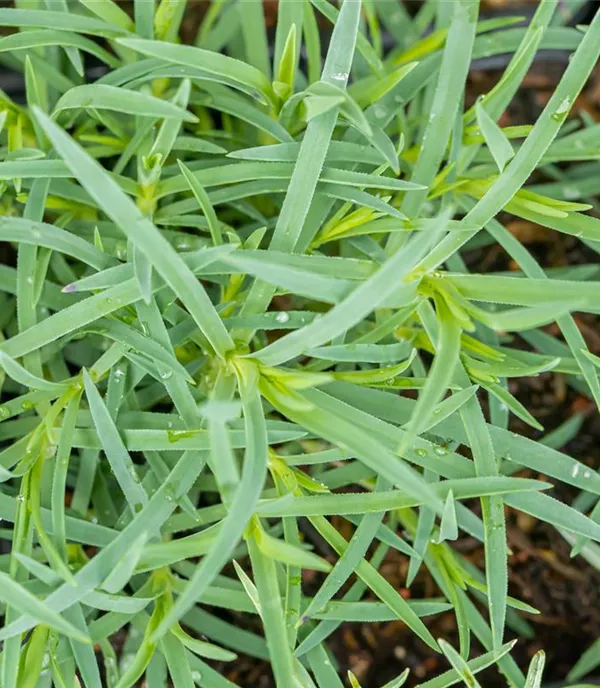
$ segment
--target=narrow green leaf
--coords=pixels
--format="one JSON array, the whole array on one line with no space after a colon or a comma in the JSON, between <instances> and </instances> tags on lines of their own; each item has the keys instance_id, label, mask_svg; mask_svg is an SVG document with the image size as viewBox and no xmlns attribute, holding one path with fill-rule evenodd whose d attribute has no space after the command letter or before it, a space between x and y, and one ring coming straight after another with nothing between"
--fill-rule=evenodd
<instances>
[{"instance_id":1,"label":"narrow green leaf","mask_svg":"<svg viewBox=\"0 0 600 688\"><path fill-rule=\"evenodd\" d=\"M505 644L497 651L488 652L468 662L467 665L471 674L477 673L497 662L504 656L511 651L517 642L517 639ZM440 676L418 685L418 688L445 688L459 682L462 677L461 673L454 669L440 675Z\"/></svg>"},{"instance_id":2,"label":"narrow green leaf","mask_svg":"<svg viewBox=\"0 0 600 688\"><path fill-rule=\"evenodd\" d=\"M179 167L203 212L208 222L213 245L217 246L223 243L221 232L221 226L207 193L200 183L193 175L189 169L180 161L178 161Z\"/></svg>"},{"instance_id":3,"label":"narrow green leaf","mask_svg":"<svg viewBox=\"0 0 600 688\"><path fill-rule=\"evenodd\" d=\"M195 68L201 65L202 69L218 77L225 77L233 82L262 94L269 101L272 97L271 85L266 75L254 67L233 58L193 46L177 45L159 41L154 41L135 38L121 38L117 41L122 45L150 57L156 57L165 61Z\"/></svg>"},{"instance_id":4,"label":"narrow green leaf","mask_svg":"<svg viewBox=\"0 0 600 688\"><path fill-rule=\"evenodd\" d=\"M292 252L299 240L317 185L337 120L337 111L333 110L313 119L308 125L280 214L271 240L270 249ZM346 85L352 62L360 15L360 2L345 2L342 7L339 20L335 26L321 80L330 83ZM273 295L273 288L260 282L254 285L242 312L243 316L265 311ZM299 24L302 20L302 6L292 0L286 0L280 8L289 11L287 24L281 23L287 37L292 20ZM282 29L278 31L275 59L278 65L283 45Z\"/></svg>"},{"instance_id":5,"label":"narrow green leaf","mask_svg":"<svg viewBox=\"0 0 600 688\"><path fill-rule=\"evenodd\" d=\"M63 110L83 108L105 109L132 115L171 119L182 119L189 122L194 122L198 120L194 115L171 103L137 91L129 90L103 84L91 84L74 87L60 98L55 107L55 114Z\"/></svg>"},{"instance_id":6,"label":"narrow green leaf","mask_svg":"<svg viewBox=\"0 0 600 688\"><path fill-rule=\"evenodd\" d=\"M79 0L85 7L106 22L120 27L126 31L130 31L133 27L133 23L130 18L121 8L121 7L112 0Z\"/></svg>"},{"instance_id":7,"label":"narrow green leaf","mask_svg":"<svg viewBox=\"0 0 600 688\"><path fill-rule=\"evenodd\" d=\"M67 31L75 31L108 37L112 37L126 33L122 28L97 19L76 14L57 11L44 10L1 8L0 13L0 25L19 28L28 27L47 29L55 29Z\"/></svg>"},{"instance_id":8,"label":"narrow green leaf","mask_svg":"<svg viewBox=\"0 0 600 688\"><path fill-rule=\"evenodd\" d=\"M48 29L33 29L28 31L12 34L0 39L0 52L47 46L59 45L68 48L75 48L90 53L111 67L116 68L119 64L111 54L93 41L71 32Z\"/></svg>"},{"instance_id":9,"label":"narrow green leaf","mask_svg":"<svg viewBox=\"0 0 600 688\"><path fill-rule=\"evenodd\" d=\"M439 639L438 641L443 653L466 685L470 688L480 688L480 685L469 667L467 663L451 645L443 639Z\"/></svg>"},{"instance_id":10,"label":"narrow green leaf","mask_svg":"<svg viewBox=\"0 0 600 688\"><path fill-rule=\"evenodd\" d=\"M127 584L132 576L141 555L147 539L147 533L143 533L132 545L103 582L101 586L103 590L113 594L120 592Z\"/></svg>"},{"instance_id":11,"label":"narrow green leaf","mask_svg":"<svg viewBox=\"0 0 600 688\"><path fill-rule=\"evenodd\" d=\"M93 160L66 134L38 110L36 115L42 127L57 149L88 192L104 209L107 214L132 241L148 258L156 270L182 299L199 326L220 356L233 347L233 343L202 286L196 279L179 256L155 228L151 221L144 217L138 208L126 197L98 164Z\"/></svg>"},{"instance_id":12,"label":"narrow green leaf","mask_svg":"<svg viewBox=\"0 0 600 688\"><path fill-rule=\"evenodd\" d=\"M423 500L409 496L402 490L364 493L330 494L296 498L290 503L283 503L279 500L270 500L259 503L258 512L263 517L285 516L350 514L375 512L406 508L423 504ZM429 489L441 499L447 502L449 493L452 492L454 499L470 499L476 497L523 492L532 492L551 487L548 483L528 479L488 476L473 478L463 478L459 480L449 480L429 485ZM527 502L525 497L522 502Z\"/></svg>"},{"instance_id":13,"label":"narrow green leaf","mask_svg":"<svg viewBox=\"0 0 600 688\"><path fill-rule=\"evenodd\" d=\"M286 628L274 560L263 553L252 535L248 540L248 547L262 614L264 629L275 679L278 685L285 686L293 686L295 682L292 653L287 641Z\"/></svg>"},{"instance_id":14,"label":"narrow green leaf","mask_svg":"<svg viewBox=\"0 0 600 688\"><path fill-rule=\"evenodd\" d=\"M476 106L476 111L478 126L493 157L500 172L502 172L507 163L514 157L514 151L510 142L501 129L494 120L488 113L482 103L479 100Z\"/></svg>"},{"instance_id":15,"label":"narrow green leaf","mask_svg":"<svg viewBox=\"0 0 600 688\"><path fill-rule=\"evenodd\" d=\"M600 664L600 638L592 643L590 647L588 647L578 660L567 676L567 681L571 682L579 680L592 671Z\"/></svg>"},{"instance_id":16,"label":"narrow green leaf","mask_svg":"<svg viewBox=\"0 0 600 688\"><path fill-rule=\"evenodd\" d=\"M30 593L23 587L4 572L0 572L0 580L2 584L2 590L0 596L3 602L8 603L21 614L35 619L36 623L45 625L69 637L84 643L89 643L89 637L50 608L42 601Z\"/></svg>"},{"instance_id":17,"label":"narrow green leaf","mask_svg":"<svg viewBox=\"0 0 600 688\"><path fill-rule=\"evenodd\" d=\"M270 76L269 49L266 24L263 7L261 0L249 0L251 1L237 3L237 9L240 15L240 24L244 38L246 61L261 71L268 77Z\"/></svg>"},{"instance_id":18,"label":"narrow green leaf","mask_svg":"<svg viewBox=\"0 0 600 688\"><path fill-rule=\"evenodd\" d=\"M296 44L298 27L296 23L292 23L284 45L276 72L276 80L286 87L287 93L282 95L286 96L293 91L295 72L296 74L296 61L298 52Z\"/></svg>"},{"instance_id":19,"label":"narrow green leaf","mask_svg":"<svg viewBox=\"0 0 600 688\"><path fill-rule=\"evenodd\" d=\"M454 495L451 489L449 490L447 495L440 526L440 530L438 542L442 542L446 540L456 540L458 537L458 530L454 500Z\"/></svg>"},{"instance_id":20,"label":"narrow green leaf","mask_svg":"<svg viewBox=\"0 0 600 688\"><path fill-rule=\"evenodd\" d=\"M107 458L131 509L135 513L148 503L148 497L140 481L133 463L114 423L97 389L88 373L84 369L83 376L86 394L98 436ZM109 593L114 591L110 588Z\"/></svg>"},{"instance_id":21,"label":"narrow green leaf","mask_svg":"<svg viewBox=\"0 0 600 688\"><path fill-rule=\"evenodd\" d=\"M231 556L245 529L253 513L264 483L267 467L267 434L261 401L256 387L255 372L253 366L240 361L238 371L238 380L244 412L246 440L246 451L241 478L230 509L210 552L204 557L190 580L186 589L178 598L174 606L162 621L156 632L157 635L164 634L172 623L189 610L210 584Z\"/></svg>"},{"instance_id":22,"label":"narrow green leaf","mask_svg":"<svg viewBox=\"0 0 600 688\"><path fill-rule=\"evenodd\" d=\"M542 684L542 676L545 663L545 652L541 650L536 653L531 661L528 671L525 684L525 688L539 688Z\"/></svg>"},{"instance_id":23,"label":"narrow green leaf","mask_svg":"<svg viewBox=\"0 0 600 688\"><path fill-rule=\"evenodd\" d=\"M12 379L26 387L52 393L61 394L66 390L67 383L54 383L40 378L32 374L19 364L5 352L0 351L0 365L8 376Z\"/></svg>"},{"instance_id":24,"label":"narrow green leaf","mask_svg":"<svg viewBox=\"0 0 600 688\"><path fill-rule=\"evenodd\" d=\"M325 560L309 551L301 549L286 542L273 537L263 531L259 531L255 536L257 545L260 550L266 556L291 566L328 572L331 570L331 565Z\"/></svg>"}]
</instances>

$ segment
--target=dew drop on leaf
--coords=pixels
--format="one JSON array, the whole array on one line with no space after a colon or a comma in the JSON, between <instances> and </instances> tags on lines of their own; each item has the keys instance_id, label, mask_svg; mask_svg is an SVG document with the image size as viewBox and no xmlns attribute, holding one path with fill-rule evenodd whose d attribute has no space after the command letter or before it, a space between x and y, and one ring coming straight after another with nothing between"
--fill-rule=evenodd
<instances>
[{"instance_id":1,"label":"dew drop on leaf","mask_svg":"<svg viewBox=\"0 0 600 688\"><path fill-rule=\"evenodd\" d=\"M567 116L571 105L571 97L565 97L561 102L557 108L552 115L552 119L558 122L562 122Z\"/></svg>"}]
</instances>

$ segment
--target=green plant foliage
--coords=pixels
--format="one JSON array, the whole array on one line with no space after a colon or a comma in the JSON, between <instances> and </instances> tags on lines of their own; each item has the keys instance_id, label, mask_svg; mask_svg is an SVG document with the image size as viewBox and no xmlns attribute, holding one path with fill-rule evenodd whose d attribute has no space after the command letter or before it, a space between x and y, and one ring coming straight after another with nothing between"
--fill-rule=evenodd
<instances>
[{"instance_id":1,"label":"green plant foliage","mask_svg":"<svg viewBox=\"0 0 600 688\"><path fill-rule=\"evenodd\" d=\"M600 569L600 475L559 450L580 430L580 414L537 442L507 430L510 414L543 433L542 424L509 390L508 380L555 371L580 393L600 404L599 358L588 351L571 313L598 313L598 265L545 270L497 217L502 210L578 240L600 253L600 224L586 200L597 191L598 125L568 115L600 55L600 11L588 27L568 28L555 0L542 0L526 27L517 18L479 19L479 0L426 1L415 17L387 0L280 0L272 55L260 0L214 0L189 45L179 39L188 9L185 0L134 0L132 17L114 0L26 1L0 9L0 61L24 73L24 101L0 93L0 239L15 258L0 266L0 535L10 554L0 557L0 599L4 608L0 684L2 688L128 686L228 688L227 665L239 654L269 660L277 688L360 687L360 677L337 670L327 640L343 621L402 621L451 668L422 686L479 685L475 674L494 664L512 687L541 687L544 653L537 654L528 670L513 661L506 630L530 633L520 613L537 611L509 595L505 505L551 524L591 564ZM515 128L498 124L540 49L570 52L568 66L537 121ZM439 586L439 598L406 600L381 574L381 563L390 547L409 559L407 587L424 566ZM508 54L507 66L492 90L466 106L463 94L473 59ZM514 274L468 272L464 258L472 247L498 245L518 266ZM432 637L426 618L449 611L456 615L459 644ZM485 548L485 567L480 572L453 547L466 534ZM578 682L599 664L596 640L568 677ZM571 505L552 498L552 486L565 482L579 493ZM248 627L219 618L219 608L254 618ZM90 55L106 66L99 80L85 80ZM348 540L334 526L341 518L357 526ZM332 29L323 60L318 23ZM312 546L303 536L308 523L326 547ZM303 583L306 570L318 584L310 596ZM387 687L403 685L409 674L403 670ZM486 649L480 656L470 650L473 637ZM556 322L562 340L541 328ZM383 31L397 42L384 53Z\"/></svg>"}]
</instances>

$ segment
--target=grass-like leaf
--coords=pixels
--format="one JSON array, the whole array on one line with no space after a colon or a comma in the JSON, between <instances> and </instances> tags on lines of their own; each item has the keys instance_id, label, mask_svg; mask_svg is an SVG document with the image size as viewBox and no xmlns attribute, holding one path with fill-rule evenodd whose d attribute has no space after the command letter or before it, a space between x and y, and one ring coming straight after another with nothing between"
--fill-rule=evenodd
<instances>
[{"instance_id":1,"label":"grass-like leaf","mask_svg":"<svg viewBox=\"0 0 600 688\"><path fill-rule=\"evenodd\" d=\"M97 163L88 156L81 148L42 113L38 111L37 116L46 132L72 169L86 187L87 191L103 205L116 224L123 230L148 258L157 271L182 297L189 305L190 310L195 316L200 327L221 355L233 346L231 340L203 289L175 252L150 222L118 188Z\"/></svg>"},{"instance_id":2,"label":"grass-like leaf","mask_svg":"<svg viewBox=\"0 0 600 688\"><path fill-rule=\"evenodd\" d=\"M4 618L0 682L4 688L83 685L232 688L239 682L238 656L260 660L278 688L333 688L364 683L357 670L346 678L330 650L342 623L404 623L406 632L447 657L451 670L430 670L421 686L479 685L475 674L494 664L512 685L539 688L544 661L538 653L525 677L503 641L507 631L529 639L535 627L521 615L539 612L507 592L511 574L505 519L521 511L572 545L573 564L600 567L600 475L596 466L567 455L600 398L599 367L589 327L599 312L597 188L598 127L581 107L592 100L583 89L600 56L600 13L585 28L568 25L579 2L541 1L530 18L502 17L476 0L422 3L416 8L381 0L281 0L273 14L260 0L217 0L192 7L186 0L135 1L128 8L116 0L22 0L0 10L2 64L23 75L24 97L0 96L0 237L6 258L0 268L0 505ZM558 52L570 58L539 115L514 125L513 113L532 63ZM562 424L528 401L529 379L541 375L561 381L578 396L577 408ZM592 638L567 679L577 682L596 667L597 644ZM390 550L406 572L410 599L386 578ZM488 59L506 65L492 85L470 77ZM436 643L426 617L446 613L447 636ZM456 540L465 534L479 548L467 559ZM398 688L411 679L399 669L384 688ZM547 252L521 232L535 224ZM432 585L440 597L420 597Z\"/></svg>"}]
</instances>

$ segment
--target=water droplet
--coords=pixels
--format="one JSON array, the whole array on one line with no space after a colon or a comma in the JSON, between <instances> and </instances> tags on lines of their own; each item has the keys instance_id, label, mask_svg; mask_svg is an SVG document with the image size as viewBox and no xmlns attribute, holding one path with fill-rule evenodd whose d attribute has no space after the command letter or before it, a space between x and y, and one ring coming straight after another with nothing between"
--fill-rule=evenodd
<instances>
[{"instance_id":1,"label":"water droplet","mask_svg":"<svg viewBox=\"0 0 600 688\"><path fill-rule=\"evenodd\" d=\"M572 478L576 478L579 472L580 468L579 464L575 464L572 470L571 474Z\"/></svg>"},{"instance_id":2,"label":"water droplet","mask_svg":"<svg viewBox=\"0 0 600 688\"><path fill-rule=\"evenodd\" d=\"M165 486L164 493L165 499L167 502L171 502L175 501L175 492L172 485L168 484Z\"/></svg>"},{"instance_id":3,"label":"water droplet","mask_svg":"<svg viewBox=\"0 0 600 688\"><path fill-rule=\"evenodd\" d=\"M552 115L552 119L558 122L562 122L567 116L571 106L572 101L570 97L565 97L561 102L557 108Z\"/></svg>"},{"instance_id":4,"label":"water droplet","mask_svg":"<svg viewBox=\"0 0 600 688\"><path fill-rule=\"evenodd\" d=\"M183 439L188 438L194 436L195 431L191 430L167 430L167 434L169 442L175 443Z\"/></svg>"},{"instance_id":5,"label":"water droplet","mask_svg":"<svg viewBox=\"0 0 600 688\"><path fill-rule=\"evenodd\" d=\"M140 480L136 470L134 466L130 466L129 472L134 482L139 483Z\"/></svg>"},{"instance_id":6,"label":"water droplet","mask_svg":"<svg viewBox=\"0 0 600 688\"><path fill-rule=\"evenodd\" d=\"M0 407L0 420L3 420L9 417L10 416L10 412L7 408L3 407Z\"/></svg>"},{"instance_id":7,"label":"water droplet","mask_svg":"<svg viewBox=\"0 0 600 688\"><path fill-rule=\"evenodd\" d=\"M131 653L127 653L122 656L120 662L120 669L123 674L127 669L133 662L135 658L135 654ZM133 635L130 631L130 636Z\"/></svg>"},{"instance_id":8,"label":"water droplet","mask_svg":"<svg viewBox=\"0 0 600 688\"><path fill-rule=\"evenodd\" d=\"M173 374L171 370L166 370L168 371L165 371L160 374L160 378L163 380L167 380L171 378Z\"/></svg>"},{"instance_id":9,"label":"water droplet","mask_svg":"<svg viewBox=\"0 0 600 688\"><path fill-rule=\"evenodd\" d=\"M580 197L580 193L578 189L574 187L570 186L565 186L563 189L563 195L566 200L576 200Z\"/></svg>"},{"instance_id":10,"label":"water droplet","mask_svg":"<svg viewBox=\"0 0 600 688\"><path fill-rule=\"evenodd\" d=\"M428 453L426 449L423 448L419 448L415 450L415 454L420 457L423 457L427 456Z\"/></svg>"},{"instance_id":11,"label":"water droplet","mask_svg":"<svg viewBox=\"0 0 600 688\"><path fill-rule=\"evenodd\" d=\"M98 518L95 516L90 519L91 521L91 523L96 524L98 523Z\"/></svg>"},{"instance_id":12,"label":"water droplet","mask_svg":"<svg viewBox=\"0 0 600 688\"><path fill-rule=\"evenodd\" d=\"M385 384L389 386L393 386L395 381L395 378L391 377L392 378L388 378L385 382Z\"/></svg>"},{"instance_id":13,"label":"water droplet","mask_svg":"<svg viewBox=\"0 0 600 688\"><path fill-rule=\"evenodd\" d=\"M117 379L120 379L124 377L125 375L125 370L121 367L117 367L115 370L114 374Z\"/></svg>"},{"instance_id":14,"label":"water droplet","mask_svg":"<svg viewBox=\"0 0 600 688\"><path fill-rule=\"evenodd\" d=\"M403 97L401 95L397 95L394 97L394 101L398 103L402 102L403 101Z\"/></svg>"},{"instance_id":15,"label":"water droplet","mask_svg":"<svg viewBox=\"0 0 600 688\"><path fill-rule=\"evenodd\" d=\"M41 237L41 232L38 230L33 230L32 233L32 237L35 239L40 239Z\"/></svg>"},{"instance_id":16,"label":"water droplet","mask_svg":"<svg viewBox=\"0 0 600 688\"><path fill-rule=\"evenodd\" d=\"M279 312L275 318L276 322L281 323L286 323L289 321L289 317L288 313L281 311L283 312Z\"/></svg>"},{"instance_id":17,"label":"water droplet","mask_svg":"<svg viewBox=\"0 0 600 688\"><path fill-rule=\"evenodd\" d=\"M195 670L191 672L191 675L194 682L199 682L202 678L202 676L200 672L196 670Z\"/></svg>"},{"instance_id":18,"label":"water droplet","mask_svg":"<svg viewBox=\"0 0 600 688\"><path fill-rule=\"evenodd\" d=\"M16 501L23 503L25 501L25 497L23 495L19 495L16 497Z\"/></svg>"},{"instance_id":19,"label":"water droplet","mask_svg":"<svg viewBox=\"0 0 600 688\"><path fill-rule=\"evenodd\" d=\"M24 400L21 405L21 408L25 411L32 410L35 406L33 402L29 400Z\"/></svg>"},{"instance_id":20,"label":"water droplet","mask_svg":"<svg viewBox=\"0 0 600 688\"><path fill-rule=\"evenodd\" d=\"M33 285L34 281L33 277L27 277L26 280L27 284L32 285Z\"/></svg>"},{"instance_id":21,"label":"water droplet","mask_svg":"<svg viewBox=\"0 0 600 688\"><path fill-rule=\"evenodd\" d=\"M56 453L57 449L57 445L53 444L47 444L45 448L44 449L44 459L49 459L53 457Z\"/></svg>"},{"instance_id":22,"label":"water droplet","mask_svg":"<svg viewBox=\"0 0 600 688\"><path fill-rule=\"evenodd\" d=\"M373 111L374 115L377 119L381 119L385 117L386 113L385 109L383 107L377 106L376 106Z\"/></svg>"},{"instance_id":23,"label":"water droplet","mask_svg":"<svg viewBox=\"0 0 600 688\"><path fill-rule=\"evenodd\" d=\"M437 455L442 456L446 455L448 453L448 449L446 447L442 446L437 446L434 451Z\"/></svg>"},{"instance_id":24,"label":"water droplet","mask_svg":"<svg viewBox=\"0 0 600 688\"><path fill-rule=\"evenodd\" d=\"M583 477L584 479L588 479L590 478L592 474L591 471L587 470L585 472L584 470Z\"/></svg>"},{"instance_id":25,"label":"water droplet","mask_svg":"<svg viewBox=\"0 0 600 688\"><path fill-rule=\"evenodd\" d=\"M127 256L127 246L125 242L118 242L115 246L115 255L117 259L121 260L125 260Z\"/></svg>"},{"instance_id":26,"label":"water droplet","mask_svg":"<svg viewBox=\"0 0 600 688\"><path fill-rule=\"evenodd\" d=\"M337 81L346 81L350 75L346 72L337 72L333 74L332 78Z\"/></svg>"},{"instance_id":27,"label":"water droplet","mask_svg":"<svg viewBox=\"0 0 600 688\"><path fill-rule=\"evenodd\" d=\"M433 411L433 415L439 415L442 411L442 409L438 407L436 407Z\"/></svg>"}]
</instances>

